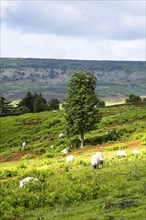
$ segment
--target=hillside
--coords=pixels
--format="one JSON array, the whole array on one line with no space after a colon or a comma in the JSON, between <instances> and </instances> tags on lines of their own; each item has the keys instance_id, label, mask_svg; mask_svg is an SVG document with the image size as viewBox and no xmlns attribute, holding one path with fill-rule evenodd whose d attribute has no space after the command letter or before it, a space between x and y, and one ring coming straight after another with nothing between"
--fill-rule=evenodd
<instances>
[{"instance_id":1,"label":"hillside","mask_svg":"<svg viewBox=\"0 0 146 220\"><path fill-rule=\"evenodd\" d=\"M69 80L73 74L74 70L88 70L94 73L97 78L97 91L101 99L102 98L124 98L131 93L140 95L144 95L145 85L145 62L141 61L93 61L71 60L44 59L28 59L1 58L0 65L1 63L1 95L11 100L21 99L25 95L28 90L32 92L42 92L45 98L49 99L52 98L57 98L60 100L62 100L66 94L66 88Z\"/></svg>"},{"instance_id":2,"label":"hillside","mask_svg":"<svg viewBox=\"0 0 146 220\"><path fill-rule=\"evenodd\" d=\"M145 121L146 119L145 104L137 106L127 105L105 107L100 109L103 116L102 120L98 125L98 129L94 130L90 133L85 133L86 141L86 146L82 149L78 148L79 136L73 136L69 139L65 133L65 138L59 139L58 134L64 131L64 117L63 110L59 110L55 112L30 113L18 116L10 116L1 118L1 127L2 131L1 140L1 169L0 173L1 181L1 196L0 215L2 220L16 219L23 220L23 219L34 220L38 219L43 220L62 220L66 219L73 220L112 220L120 220L145 219L145 170ZM98 170L94 170L90 164L90 157L99 150L103 153L105 161L104 166L100 166ZM66 164L66 155L59 153L64 148L68 148L71 154L75 155L75 162ZM23 188L19 188L19 181L28 176L39 178L39 181L33 181L29 183ZM127 154L127 158L116 158L116 152L121 149L125 150ZM137 156L132 154L132 149L138 149L141 154ZM27 142L26 150L20 147L23 141ZM106 134L107 129L111 134ZM54 145L53 149L50 147Z\"/></svg>"}]
</instances>

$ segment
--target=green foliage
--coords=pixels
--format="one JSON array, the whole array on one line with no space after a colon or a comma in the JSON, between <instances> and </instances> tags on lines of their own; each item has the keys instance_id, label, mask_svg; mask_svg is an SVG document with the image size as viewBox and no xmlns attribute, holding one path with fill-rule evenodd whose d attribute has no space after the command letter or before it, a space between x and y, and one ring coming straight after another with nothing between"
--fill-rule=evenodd
<instances>
[{"instance_id":1,"label":"green foliage","mask_svg":"<svg viewBox=\"0 0 146 220\"><path fill-rule=\"evenodd\" d=\"M12 101L7 100L3 97L0 97L0 115L3 115L13 112L14 108L11 102Z\"/></svg>"},{"instance_id":2,"label":"green foliage","mask_svg":"<svg viewBox=\"0 0 146 220\"><path fill-rule=\"evenodd\" d=\"M2 170L4 171L0 171L0 178L6 178L15 176L19 173L15 170Z\"/></svg>"},{"instance_id":3,"label":"green foliage","mask_svg":"<svg viewBox=\"0 0 146 220\"><path fill-rule=\"evenodd\" d=\"M5 58L1 58L0 62L1 70L1 93L4 97L6 93L9 100L12 97L21 99L25 95L27 91L39 93L41 91L43 95L47 96L51 99L53 96L62 100L66 95L66 89L68 81L72 76L75 69L82 70L86 70L90 72L93 72L98 79L97 86L98 94L100 94L100 97L118 98L123 97L123 98L129 94L136 94L141 95L144 93L145 85L145 61L95 61L73 60L46 59L23 59Z\"/></svg>"},{"instance_id":4,"label":"green foliage","mask_svg":"<svg viewBox=\"0 0 146 220\"><path fill-rule=\"evenodd\" d=\"M128 104L137 104L142 102L142 100L140 96L132 94L128 95L130 96L124 101Z\"/></svg>"},{"instance_id":5,"label":"green foliage","mask_svg":"<svg viewBox=\"0 0 146 220\"><path fill-rule=\"evenodd\" d=\"M73 137L75 138L71 138L70 141L70 147L71 149L75 149L80 147L80 142L82 142L78 139L80 138Z\"/></svg>"},{"instance_id":6,"label":"green foliage","mask_svg":"<svg viewBox=\"0 0 146 220\"><path fill-rule=\"evenodd\" d=\"M90 165L90 159L97 149L92 148L88 151L84 150L80 152L76 151L70 153L76 156L74 163L66 164L66 155L59 154L62 149L67 148L71 151L79 147L79 140L78 136L71 135L70 140L65 134L65 138L59 140L58 134L64 131L64 110L59 110L54 114L53 112L29 113L24 115L7 117L1 118L1 130L2 128L1 142L2 158L8 159L9 161L1 164L1 168L0 177L2 178L0 191L1 195L0 215L2 220L11 219L25 219L32 220L41 219L46 220L50 219L59 220L68 219L73 220L104 219L116 219L120 220L125 219L144 219L145 215L145 200L144 193L146 188L145 179L145 158L146 154L143 146L137 146L141 152L139 156L132 155L132 148L128 149L126 143L121 144L115 142L120 140L134 139L145 142L145 120L146 118L145 105L124 105L120 106L114 106L101 108L102 116L102 120L98 125L99 129L85 134L85 141L86 147L90 147L92 144L97 145L99 141L106 143L113 142L111 146L103 148L99 146L105 158L105 164L95 171ZM23 140L27 142L27 147L35 152L31 154L29 153L19 161L13 161L13 156L20 151ZM31 181L23 188L19 188L19 181L28 176L37 177L39 181ZM126 149L127 157L119 159L116 156L116 151L121 149ZM53 149L49 148L52 144L56 147ZM107 136L106 131L111 131ZM39 158L36 154L42 154ZM24 152L28 153L26 148ZM113 157L116 159L111 161Z\"/></svg>"},{"instance_id":7,"label":"green foliage","mask_svg":"<svg viewBox=\"0 0 146 220\"><path fill-rule=\"evenodd\" d=\"M128 146L124 144L117 144L111 147L108 147L107 150L112 151L119 150L126 149Z\"/></svg>"},{"instance_id":8,"label":"green foliage","mask_svg":"<svg viewBox=\"0 0 146 220\"><path fill-rule=\"evenodd\" d=\"M46 102L47 101L43 98L41 93L38 95L36 92L34 95L30 92L28 91L25 97L19 102L18 107L18 111L20 111L22 109L24 112L26 109L26 107L29 111L30 112L39 112L44 111L48 109Z\"/></svg>"},{"instance_id":9,"label":"green foliage","mask_svg":"<svg viewBox=\"0 0 146 220\"><path fill-rule=\"evenodd\" d=\"M21 160L26 160L33 159L35 156L32 154L27 154L21 158L23 159Z\"/></svg>"},{"instance_id":10,"label":"green foliage","mask_svg":"<svg viewBox=\"0 0 146 220\"><path fill-rule=\"evenodd\" d=\"M104 107L105 105L105 101L99 99L97 106L98 107Z\"/></svg>"},{"instance_id":11,"label":"green foliage","mask_svg":"<svg viewBox=\"0 0 146 220\"><path fill-rule=\"evenodd\" d=\"M33 111L35 112L39 112L47 110L48 108L46 104L46 100L42 97L41 92L38 96L37 94L36 97L33 103Z\"/></svg>"},{"instance_id":12,"label":"green foliage","mask_svg":"<svg viewBox=\"0 0 146 220\"><path fill-rule=\"evenodd\" d=\"M24 106L19 106L21 107L17 107L15 110L15 113L22 114L29 113L29 111L28 107Z\"/></svg>"},{"instance_id":13,"label":"green foliage","mask_svg":"<svg viewBox=\"0 0 146 220\"><path fill-rule=\"evenodd\" d=\"M42 216L43 219L54 219L63 220L65 216L69 219L92 219L94 211L96 213L99 219L109 219L106 215L116 218L118 213L118 218L122 220L124 215L125 220L133 218L133 211L135 212L135 216L142 218L144 215L144 200L145 182L144 184L145 177L144 166L145 168L144 158L139 159L130 157L126 160L124 159L120 160L115 158L115 160L109 163L106 163L105 166L96 171L86 163L84 154L83 157L75 164L69 165L57 159L56 160L47 158L47 169L30 170L28 166L28 170L20 171L18 178L2 181L1 194L2 201L0 209L1 211L1 219L29 219L33 220ZM23 188L19 188L19 181L26 176L38 177L39 181L31 181ZM76 155L77 158L80 155Z\"/></svg>"},{"instance_id":14,"label":"green foliage","mask_svg":"<svg viewBox=\"0 0 146 220\"><path fill-rule=\"evenodd\" d=\"M83 146L84 142L84 134L88 131L95 129L97 122L99 122L101 118L101 114L99 112L96 107L97 101L98 103L98 98L95 92L96 82L96 78L92 73L75 71L74 75L71 80L68 87L68 95L65 100L64 108L65 108L66 129L67 133L70 134L80 134L81 138L81 146Z\"/></svg>"},{"instance_id":15,"label":"green foliage","mask_svg":"<svg viewBox=\"0 0 146 220\"><path fill-rule=\"evenodd\" d=\"M35 149L35 153L38 154L42 154L46 152L46 150L42 147L40 148Z\"/></svg>"},{"instance_id":16,"label":"green foliage","mask_svg":"<svg viewBox=\"0 0 146 220\"><path fill-rule=\"evenodd\" d=\"M48 105L50 110L55 110L59 109L59 107L60 101L57 99L52 99L48 101Z\"/></svg>"}]
</instances>

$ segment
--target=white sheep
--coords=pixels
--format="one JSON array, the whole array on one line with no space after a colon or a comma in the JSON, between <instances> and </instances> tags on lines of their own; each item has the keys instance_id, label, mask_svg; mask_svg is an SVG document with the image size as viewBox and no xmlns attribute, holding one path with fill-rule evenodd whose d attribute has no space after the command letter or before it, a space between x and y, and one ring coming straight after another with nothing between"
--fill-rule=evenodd
<instances>
[{"instance_id":1,"label":"white sheep","mask_svg":"<svg viewBox=\"0 0 146 220\"><path fill-rule=\"evenodd\" d=\"M140 153L140 151L138 150L132 150L132 153L136 155L139 155Z\"/></svg>"},{"instance_id":2,"label":"white sheep","mask_svg":"<svg viewBox=\"0 0 146 220\"><path fill-rule=\"evenodd\" d=\"M54 149L55 148L54 145L50 145L52 146L49 148Z\"/></svg>"},{"instance_id":3,"label":"white sheep","mask_svg":"<svg viewBox=\"0 0 146 220\"><path fill-rule=\"evenodd\" d=\"M117 157L126 157L126 152L121 150L122 151L118 151L117 153Z\"/></svg>"},{"instance_id":4,"label":"white sheep","mask_svg":"<svg viewBox=\"0 0 146 220\"><path fill-rule=\"evenodd\" d=\"M103 154L101 153L98 153L94 154L91 158L91 163L94 169L97 169L99 165L99 164L103 164L104 160L103 158Z\"/></svg>"},{"instance_id":5,"label":"white sheep","mask_svg":"<svg viewBox=\"0 0 146 220\"><path fill-rule=\"evenodd\" d=\"M27 184L30 180L38 181L38 178L31 177L28 177L24 178L24 179L20 181L20 187L24 187L26 183Z\"/></svg>"},{"instance_id":6,"label":"white sheep","mask_svg":"<svg viewBox=\"0 0 146 220\"><path fill-rule=\"evenodd\" d=\"M56 113L56 110L51 110L55 113Z\"/></svg>"},{"instance_id":7,"label":"white sheep","mask_svg":"<svg viewBox=\"0 0 146 220\"><path fill-rule=\"evenodd\" d=\"M63 149L61 152L61 153L68 154L68 149Z\"/></svg>"},{"instance_id":8,"label":"white sheep","mask_svg":"<svg viewBox=\"0 0 146 220\"><path fill-rule=\"evenodd\" d=\"M63 133L61 133L57 136L60 138L64 138L65 137Z\"/></svg>"},{"instance_id":9,"label":"white sheep","mask_svg":"<svg viewBox=\"0 0 146 220\"><path fill-rule=\"evenodd\" d=\"M23 148L27 147L26 146L26 142L23 142L22 145Z\"/></svg>"},{"instance_id":10,"label":"white sheep","mask_svg":"<svg viewBox=\"0 0 146 220\"><path fill-rule=\"evenodd\" d=\"M69 162L73 162L74 160L74 156L73 155L69 155L66 159L67 164Z\"/></svg>"}]
</instances>

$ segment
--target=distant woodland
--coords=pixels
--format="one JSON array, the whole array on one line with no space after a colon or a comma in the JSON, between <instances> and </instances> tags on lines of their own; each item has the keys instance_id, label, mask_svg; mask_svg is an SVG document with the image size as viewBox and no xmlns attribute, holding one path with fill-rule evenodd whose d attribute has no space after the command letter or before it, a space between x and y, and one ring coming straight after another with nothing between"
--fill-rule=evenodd
<instances>
[{"instance_id":1,"label":"distant woodland","mask_svg":"<svg viewBox=\"0 0 146 220\"><path fill-rule=\"evenodd\" d=\"M7 58L1 58L0 65L1 63L1 95L10 100L22 99L28 91L33 92L41 93L46 99L57 98L61 102L66 95L66 90L68 82L72 76L75 70L86 70L94 73L97 78L97 92L100 98L104 99L107 98L122 98L128 97L129 94L144 95L145 85L145 61L94 61L72 60L46 59L37 59Z\"/></svg>"}]
</instances>

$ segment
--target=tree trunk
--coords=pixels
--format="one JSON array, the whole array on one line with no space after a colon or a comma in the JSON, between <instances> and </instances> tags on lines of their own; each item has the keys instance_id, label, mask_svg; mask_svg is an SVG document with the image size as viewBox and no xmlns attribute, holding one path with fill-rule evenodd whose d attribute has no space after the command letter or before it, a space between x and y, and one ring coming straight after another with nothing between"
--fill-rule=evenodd
<instances>
[{"instance_id":1,"label":"tree trunk","mask_svg":"<svg viewBox=\"0 0 146 220\"><path fill-rule=\"evenodd\" d=\"M83 148L84 144L84 134L81 134L81 148Z\"/></svg>"}]
</instances>

